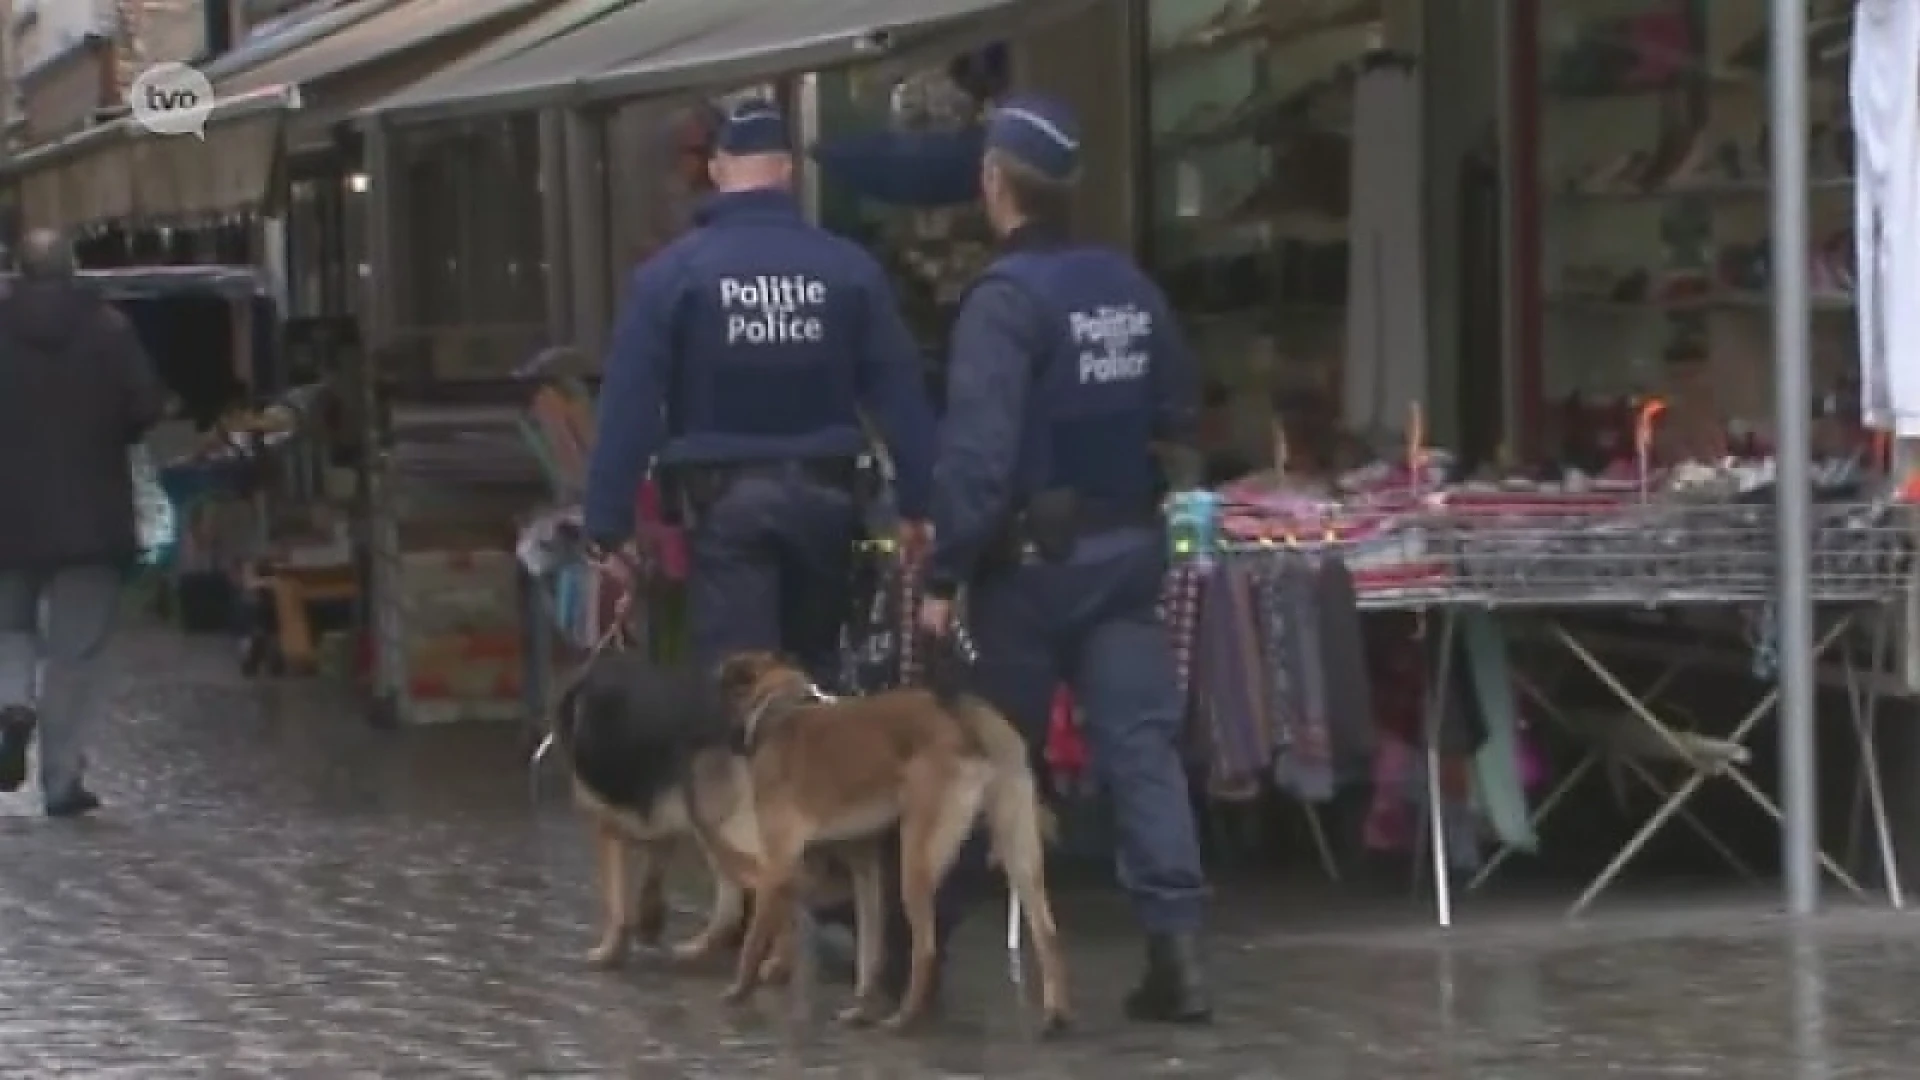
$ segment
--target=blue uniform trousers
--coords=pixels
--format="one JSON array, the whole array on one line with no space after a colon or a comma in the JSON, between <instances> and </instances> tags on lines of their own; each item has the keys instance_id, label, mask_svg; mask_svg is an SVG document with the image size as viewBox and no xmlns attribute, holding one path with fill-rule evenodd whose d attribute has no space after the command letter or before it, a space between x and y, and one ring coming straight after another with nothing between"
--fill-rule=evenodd
<instances>
[{"instance_id":1,"label":"blue uniform trousers","mask_svg":"<svg viewBox=\"0 0 1920 1080\"><path fill-rule=\"evenodd\" d=\"M1118 877L1144 929L1154 934L1197 931L1203 918L1207 891L1182 750L1184 710L1177 685L1171 642L1157 610L1165 569L1161 536L1153 530L1128 528L1082 538L1071 560L1061 564L1028 564L976 583L970 595L969 624L979 655L976 679L978 692L1020 726L1037 755L1043 747L1055 689L1062 681L1071 687L1083 715L1092 765L1113 806Z\"/></svg>"},{"instance_id":2,"label":"blue uniform trousers","mask_svg":"<svg viewBox=\"0 0 1920 1080\"><path fill-rule=\"evenodd\" d=\"M860 525L851 493L822 483L798 466L747 467L700 516L688 539L691 558L690 603L696 659L708 671L728 656L744 651L774 651L789 654L823 685L832 683L839 669L839 635L847 615L852 553Z\"/></svg>"},{"instance_id":3,"label":"blue uniform trousers","mask_svg":"<svg viewBox=\"0 0 1920 1080\"><path fill-rule=\"evenodd\" d=\"M1116 827L1118 877L1143 928L1150 933L1196 932L1203 920L1207 890L1181 746L1183 715L1170 640L1157 611L1165 564L1159 534L1141 529L1099 534L1082 540L1072 560L1060 565L1033 564L991 574L971 587L968 623L979 654L973 688L1023 730L1039 769L1055 689L1062 681L1071 686L1085 718L1092 763L1112 803ZM936 912L941 944L961 919L984 873L987 844L976 829L937 898ZM888 964L903 963L910 935L897 902L890 910ZM848 909L820 913L836 922L851 919Z\"/></svg>"}]
</instances>

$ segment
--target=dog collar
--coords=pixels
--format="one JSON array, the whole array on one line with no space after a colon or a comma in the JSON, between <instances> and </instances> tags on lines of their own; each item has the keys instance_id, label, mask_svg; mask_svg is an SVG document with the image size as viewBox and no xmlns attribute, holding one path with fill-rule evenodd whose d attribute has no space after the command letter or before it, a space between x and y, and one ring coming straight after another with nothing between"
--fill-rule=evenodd
<instances>
[{"instance_id":1,"label":"dog collar","mask_svg":"<svg viewBox=\"0 0 1920 1080\"><path fill-rule=\"evenodd\" d=\"M808 704L829 704L838 701L836 697L827 693L810 681L799 694L791 696L778 694L770 695L756 706L748 715L742 727L741 749L745 752L750 752L755 748L762 724L770 715L776 707L795 708Z\"/></svg>"}]
</instances>

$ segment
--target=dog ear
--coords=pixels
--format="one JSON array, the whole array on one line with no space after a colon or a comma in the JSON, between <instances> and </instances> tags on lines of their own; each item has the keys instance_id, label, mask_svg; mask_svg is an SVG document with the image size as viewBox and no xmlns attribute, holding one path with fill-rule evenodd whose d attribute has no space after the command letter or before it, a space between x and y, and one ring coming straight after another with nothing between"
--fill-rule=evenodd
<instances>
[{"instance_id":1,"label":"dog ear","mask_svg":"<svg viewBox=\"0 0 1920 1080\"><path fill-rule=\"evenodd\" d=\"M751 691L760 681L768 667L770 658L766 654L757 652L747 652L733 655L722 661L716 671L716 683L722 695L729 700L737 700Z\"/></svg>"}]
</instances>

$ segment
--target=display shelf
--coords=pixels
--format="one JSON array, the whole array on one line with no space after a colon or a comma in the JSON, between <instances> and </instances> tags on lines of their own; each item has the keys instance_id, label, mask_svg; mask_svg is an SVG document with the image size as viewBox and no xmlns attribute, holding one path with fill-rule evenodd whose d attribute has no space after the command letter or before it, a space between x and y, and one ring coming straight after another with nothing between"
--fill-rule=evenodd
<instances>
[{"instance_id":1,"label":"display shelf","mask_svg":"<svg viewBox=\"0 0 1920 1080\"><path fill-rule=\"evenodd\" d=\"M1764 178L1746 181L1732 181L1649 188L1580 188L1568 187L1552 193L1553 200L1561 202L1606 201L1631 201L1664 202L1691 199L1749 199L1770 197L1773 187L1772 182ZM1855 182L1852 176L1814 177L1807 186L1810 193L1828 197L1852 197Z\"/></svg>"},{"instance_id":2,"label":"display shelf","mask_svg":"<svg viewBox=\"0 0 1920 1080\"><path fill-rule=\"evenodd\" d=\"M1541 216L1538 248L1542 391L1549 402L1646 394L1687 398L1688 427L1770 431L1774 413L1770 378L1774 256L1768 198L1772 192L1764 7L1697 0L1569 0L1555 7L1539 34L1542 97L1534 178ZM1845 6L1814 0L1815 56L1809 93L1809 229L1805 255L1812 296L1816 392L1853 378L1852 151L1844 67L1831 62L1846 38Z\"/></svg>"},{"instance_id":3,"label":"display shelf","mask_svg":"<svg viewBox=\"0 0 1920 1080\"><path fill-rule=\"evenodd\" d=\"M1280 49L1307 42L1323 34L1372 27L1382 18L1379 0L1362 0L1320 5L1274 0L1250 4L1242 0L1230 0L1204 22L1153 47L1149 62L1162 70L1207 59L1224 50L1246 44L1268 49Z\"/></svg>"},{"instance_id":4,"label":"display shelf","mask_svg":"<svg viewBox=\"0 0 1920 1080\"><path fill-rule=\"evenodd\" d=\"M1551 293L1545 298L1550 307L1572 310L1587 310L1599 313L1643 313L1649 315L1668 315L1722 311L1768 311L1773 307L1770 294L1756 293L1723 292L1696 299L1663 303L1648 301L1636 302L1612 300L1604 296L1573 293ZM1852 296L1815 296L1811 297L1811 308L1816 314L1835 315L1851 315L1857 308Z\"/></svg>"},{"instance_id":5,"label":"display shelf","mask_svg":"<svg viewBox=\"0 0 1920 1080\"><path fill-rule=\"evenodd\" d=\"M1263 441L1272 428L1264 405L1277 388L1327 390L1337 385L1346 314L1353 83L1360 58L1382 41L1382 0L1149 0L1147 65L1152 191L1147 247L1150 269L1168 293L1212 384L1230 388L1237 407L1249 412L1235 426Z\"/></svg>"}]
</instances>

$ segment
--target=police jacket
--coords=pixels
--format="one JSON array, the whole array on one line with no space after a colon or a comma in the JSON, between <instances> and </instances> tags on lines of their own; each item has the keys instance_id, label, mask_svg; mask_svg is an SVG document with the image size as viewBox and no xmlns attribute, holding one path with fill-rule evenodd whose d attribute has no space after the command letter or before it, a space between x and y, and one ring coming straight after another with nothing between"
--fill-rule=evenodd
<instances>
[{"instance_id":1,"label":"police jacket","mask_svg":"<svg viewBox=\"0 0 1920 1080\"><path fill-rule=\"evenodd\" d=\"M924 517L932 449L933 420L916 344L905 326L883 271L866 251L805 221L795 200L784 191L759 190L714 195L696 215L696 228L636 269L616 325L606 365L584 512L588 536L611 543L630 535L635 492L648 464L723 464L856 456L866 447L858 410L864 405L885 437L896 468L900 511L909 518Z\"/></svg>"},{"instance_id":2,"label":"police jacket","mask_svg":"<svg viewBox=\"0 0 1920 1080\"><path fill-rule=\"evenodd\" d=\"M1191 444L1198 415L1198 374L1162 292L1125 256L1103 248L1072 245L1030 226L1013 233L1001 255L971 288L956 319L949 358L947 404L936 457L932 510L935 544L928 584L936 592L949 592L970 578L983 551L1002 537L1025 500L1042 491L1071 489L1084 505L1108 516L1150 515L1161 479L1151 443Z\"/></svg>"}]
</instances>

